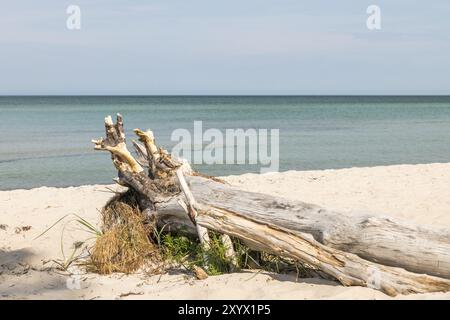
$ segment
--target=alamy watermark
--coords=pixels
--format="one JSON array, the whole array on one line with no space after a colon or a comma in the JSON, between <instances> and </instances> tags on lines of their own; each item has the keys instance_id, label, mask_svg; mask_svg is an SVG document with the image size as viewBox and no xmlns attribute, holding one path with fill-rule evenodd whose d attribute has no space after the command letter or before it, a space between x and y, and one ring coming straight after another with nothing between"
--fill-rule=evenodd
<instances>
[{"instance_id":1,"label":"alamy watermark","mask_svg":"<svg viewBox=\"0 0 450 320\"><path fill-rule=\"evenodd\" d=\"M80 290L81 288L81 274L79 270L75 268L69 268L68 271L70 272L70 276L66 279L66 285L67 289L72 290Z\"/></svg>"},{"instance_id":2,"label":"alamy watermark","mask_svg":"<svg viewBox=\"0 0 450 320\"><path fill-rule=\"evenodd\" d=\"M69 5L66 10L66 13L69 15L66 21L66 25L67 29L72 30L80 30L81 28L81 10L79 6L77 5Z\"/></svg>"},{"instance_id":3,"label":"alamy watermark","mask_svg":"<svg viewBox=\"0 0 450 320\"><path fill-rule=\"evenodd\" d=\"M235 129L225 129L224 132L215 128L210 128L204 131L202 121L194 121L193 134L189 130L182 128L173 131L171 137L171 141L178 143L172 148L171 153L174 157L183 158L194 164L225 164L229 165L238 164L261 165L260 172L263 173L279 171L279 129L243 129L239 128Z\"/></svg>"},{"instance_id":4,"label":"alamy watermark","mask_svg":"<svg viewBox=\"0 0 450 320\"><path fill-rule=\"evenodd\" d=\"M371 5L367 7L366 13L369 14L369 15L366 21L366 25L369 30L380 30L381 28L381 10L379 6L375 5Z\"/></svg>"},{"instance_id":5,"label":"alamy watermark","mask_svg":"<svg viewBox=\"0 0 450 320\"><path fill-rule=\"evenodd\" d=\"M66 8L66 12L69 16L67 18L66 22L66 26L68 30L81 30L81 8L77 5L71 4ZM366 10L366 13L369 15L366 20L366 25L369 30L381 30L381 8L377 5L369 5Z\"/></svg>"}]
</instances>

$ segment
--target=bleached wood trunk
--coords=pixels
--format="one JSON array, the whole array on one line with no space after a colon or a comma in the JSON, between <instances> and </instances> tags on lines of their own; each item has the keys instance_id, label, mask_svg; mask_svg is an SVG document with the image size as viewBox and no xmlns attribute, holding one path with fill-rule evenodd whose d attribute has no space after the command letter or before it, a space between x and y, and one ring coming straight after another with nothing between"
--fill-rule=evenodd
<instances>
[{"instance_id":1,"label":"bleached wood trunk","mask_svg":"<svg viewBox=\"0 0 450 320\"><path fill-rule=\"evenodd\" d=\"M177 180L175 172L181 172L182 165L172 159L164 149L157 148L151 131L134 130L144 146L134 143L139 156L136 161L125 147L121 115L115 125L108 117L105 121L107 139L94 141L97 149L111 152L114 164L119 172L119 183L134 189L143 199L144 210L155 216L160 224L167 224L175 230L182 228L196 234L198 230L210 229L231 236L239 238L258 249L309 264L332 276L345 285L358 285L372 287L391 295L402 293L444 291L450 290L450 273L450 236L448 231L439 231L417 227L380 217L350 216L298 201L292 201L264 194L241 191L213 179L193 175L189 172L185 173L187 185ZM147 162L150 172L146 175L143 167ZM190 207L179 205L187 199Z\"/></svg>"},{"instance_id":2,"label":"bleached wood trunk","mask_svg":"<svg viewBox=\"0 0 450 320\"><path fill-rule=\"evenodd\" d=\"M261 194L239 191L214 181L200 177L188 177L189 184L197 203L198 216L195 221L202 227L239 238L255 249L301 261L315 267L339 280L343 285L360 285L380 290L390 295L450 290L450 280L416 273L374 262L356 255L336 248L336 243L331 246L320 243L311 233L312 227L308 225L296 225L289 217L295 214L297 219L316 223L314 230L316 237L325 232L321 229L323 225L330 226L326 219L333 213L328 213L321 217L315 215L325 209L299 202L289 201ZM173 199L157 205L159 223L194 233L194 226L177 207ZM357 232L367 227L370 234L374 234L379 239L390 238L383 234L386 230L377 231L373 227L383 223L383 218L374 224L365 222L367 218L361 218L361 229L351 227L348 231L353 233L337 239L350 240L357 236ZM373 236L365 238L359 247L374 251L378 254L396 252L401 245L387 250L383 244L372 242ZM392 230L402 237L413 237L400 226L388 220L388 230ZM405 256L422 250L402 247L402 252L396 256ZM434 239L427 239L429 246L435 242L442 247L446 245ZM424 234L418 232L417 237L423 238ZM348 245L343 241L342 246L349 249ZM420 263L416 262L414 266L420 267ZM392 266L397 266L401 263L392 263ZM234 192L240 193L238 198ZM448 252L443 255L447 258Z\"/></svg>"},{"instance_id":3,"label":"bleached wood trunk","mask_svg":"<svg viewBox=\"0 0 450 320\"><path fill-rule=\"evenodd\" d=\"M415 226L389 218L358 215L350 215L328 210L318 206L298 201L289 200L265 194L242 191L221 183L205 178L197 176L187 176L187 180L194 197L199 203L242 214L260 222L278 226L288 230L311 234L317 242L329 247L356 254L361 257L371 261L390 266L400 267L410 271L443 277L450 279L450 230L436 230ZM174 202L170 201L159 205L158 214L163 224L168 224L178 228L182 226L188 229L193 226L182 210Z\"/></svg>"},{"instance_id":4,"label":"bleached wood trunk","mask_svg":"<svg viewBox=\"0 0 450 320\"><path fill-rule=\"evenodd\" d=\"M344 285L349 286L364 286L378 290L390 295L444 291L450 290L450 280L409 272L403 269L386 266L365 260L353 254L325 246L316 241L308 234L296 232L274 225L264 223L251 217L234 212L210 207L206 207L201 210L197 219L197 223L209 229L224 233L239 238L263 251L286 257L309 264L332 276Z\"/></svg>"}]
</instances>

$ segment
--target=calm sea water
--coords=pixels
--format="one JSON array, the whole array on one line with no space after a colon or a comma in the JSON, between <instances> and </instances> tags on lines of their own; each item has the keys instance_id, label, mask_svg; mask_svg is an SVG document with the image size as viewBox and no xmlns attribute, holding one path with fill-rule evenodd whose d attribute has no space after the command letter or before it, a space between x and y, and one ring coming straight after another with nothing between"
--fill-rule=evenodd
<instances>
[{"instance_id":1,"label":"calm sea water","mask_svg":"<svg viewBox=\"0 0 450 320\"><path fill-rule=\"evenodd\" d=\"M179 127L193 130L193 120L202 120L204 128L280 128L280 170L291 170L321 169L410 163L450 162L450 97L331 97L240 97L236 96L218 97L134 97L0 97L0 189L28 188L40 186L64 186L103 183L110 183L116 175L108 154L93 151L90 139L103 136L103 119L106 114L123 113L128 137L132 137L130 130L136 127L153 129L160 144L170 149L175 143L169 140L171 132ZM208 174L224 175L259 171L259 166L241 165L203 165L196 167Z\"/></svg>"}]
</instances>

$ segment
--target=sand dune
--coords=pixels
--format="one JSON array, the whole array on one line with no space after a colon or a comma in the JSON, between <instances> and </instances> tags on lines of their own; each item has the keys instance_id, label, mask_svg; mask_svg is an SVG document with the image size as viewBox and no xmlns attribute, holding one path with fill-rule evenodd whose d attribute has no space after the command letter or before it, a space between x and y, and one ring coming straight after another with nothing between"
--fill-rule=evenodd
<instances>
[{"instance_id":1,"label":"sand dune","mask_svg":"<svg viewBox=\"0 0 450 320\"><path fill-rule=\"evenodd\" d=\"M62 259L61 242L65 256L69 256L74 242L87 239L91 236L68 217L40 238L34 238L66 214L77 214L94 224L100 219L98 211L111 196L110 188L117 190L116 186L93 185L67 188L53 188L45 187L29 190L0 191L0 299L201 299L236 298L249 299L388 299L389 297L375 290L359 287L346 288L334 282L317 279L296 279L295 275L281 275L251 271L212 277L199 281L183 273L151 276L145 274L100 276L95 274L82 274L76 277L77 285L68 275L49 270L52 259ZM444 164L409 165L317 171L292 171L263 175L249 174L225 177L228 182L242 189L274 194L356 214L367 213L392 216L418 224L450 229L450 201L449 195L450 175L450 163ZM450 299L450 293L400 296L396 298L427 299L431 298Z\"/></svg>"}]
</instances>

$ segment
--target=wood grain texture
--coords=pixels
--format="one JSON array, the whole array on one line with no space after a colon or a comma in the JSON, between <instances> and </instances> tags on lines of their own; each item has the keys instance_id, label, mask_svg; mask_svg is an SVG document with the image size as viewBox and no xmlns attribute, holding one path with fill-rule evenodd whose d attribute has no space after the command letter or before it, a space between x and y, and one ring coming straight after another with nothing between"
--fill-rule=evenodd
<instances>
[{"instance_id":1,"label":"wood grain texture","mask_svg":"<svg viewBox=\"0 0 450 320\"><path fill-rule=\"evenodd\" d=\"M289 200L265 194L242 191L231 186L198 176L186 176L191 191L197 202L210 206L239 213L258 221L281 227L288 230L311 234L317 242L332 248L355 254L370 261L390 266L400 267L412 272L423 273L450 279L450 230L441 229L437 230L413 225L406 222L385 217L375 217L364 215L350 215L325 209L319 206L298 201ZM161 205L158 210L158 214L162 221L176 228L182 227L189 231L190 224L183 216L183 212L170 202Z\"/></svg>"},{"instance_id":2,"label":"wood grain texture","mask_svg":"<svg viewBox=\"0 0 450 320\"><path fill-rule=\"evenodd\" d=\"M134 130L142 144L134 143L138 156L136 161L126 148L122 117L118 114L116 125L109 117L105 118L106 139L93 140L96 150L110 151L113 163L119 172L119 183L133 189L139 196L141 210L157 220L159 225L176 232L185 232L197 235L207 234L208 229L223 234L224 243L230 244L229 236L238 238L256 249L296 260L318 269L336 279L344 285L355 285L371 287L390 295L442 291L450 291L450 231L424 228L388 218L357 215L348 215L315 205L259 193L242 191L213 178L194 173L183 161L174 160L164 149L156 146L152 131Z\"/></svg>"}]
</instances>

